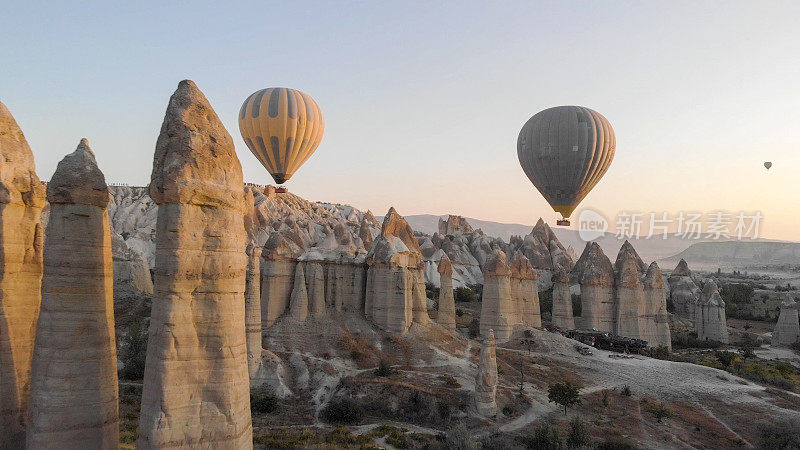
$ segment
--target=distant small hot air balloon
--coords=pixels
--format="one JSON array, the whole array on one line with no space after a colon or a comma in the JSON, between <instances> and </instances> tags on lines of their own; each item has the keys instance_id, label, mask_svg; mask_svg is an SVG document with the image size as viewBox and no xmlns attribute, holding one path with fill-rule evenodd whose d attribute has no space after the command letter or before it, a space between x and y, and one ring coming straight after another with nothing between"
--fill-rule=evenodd
<instances>
[{"instance_id":1,"label":"distant small hot air balloon","mask_svg":"<svg viewBox=\"0 0 800 450\"><path fill-rule=\"evenodd\" d=\"M310 96L297 90L286 88L269 88L254 92L244 101L239 114L239 128L246 145L271 175L277 184L282 184L289 180L299 167L315 152L321 141L324 131L324 118L318 105Z\"/></svg>"},{"instance_id":2,"label":"distant small hot air balloon","mask_svg":"<svg viewBox=\"0 0 800 450\"><path fill-rule=\"evenodd\" d=\"M536 114L527 121L520 132L517 145L519 162L530 180L555 211L560 213L565 220L557 221L559 225L569 225L568 219L576 207L598 182L608 169L614 157L616 143L613 129L607 119L595 111L581 106L559 106L544 110Z\"/></svg>"},{"instance_id":3,"label":"distant small hot air balloon","mask_svg":"<svg viewBox=\"0 0 800 450\"><path fill-rule=\"evenodd\" d=\"M768 171L772 166L772 162L766 161L768 162L764 162L764 166Z\"/></svg>"}]
</instances>

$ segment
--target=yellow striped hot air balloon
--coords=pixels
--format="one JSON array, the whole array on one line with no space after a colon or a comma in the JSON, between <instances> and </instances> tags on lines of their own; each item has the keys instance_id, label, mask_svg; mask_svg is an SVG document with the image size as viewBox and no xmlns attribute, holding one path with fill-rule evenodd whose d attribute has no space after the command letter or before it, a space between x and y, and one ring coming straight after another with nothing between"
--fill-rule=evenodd
<instances>
[{"instance_id":1,"label":"yellow striped hot air balloon","mask_svg":"<svg viewBox=\"0 0 800 450\"><path fill-rule=\"evenodd\" d=\"M324 120L319 106L308 94L289 88L268 88L254 92L244 101L239 114L239 126L242 137L251 151L272 176L276 183L281 184L289 180L299 167L315 152L321 141L324 130Z\"/></svg>"}]
</instances>

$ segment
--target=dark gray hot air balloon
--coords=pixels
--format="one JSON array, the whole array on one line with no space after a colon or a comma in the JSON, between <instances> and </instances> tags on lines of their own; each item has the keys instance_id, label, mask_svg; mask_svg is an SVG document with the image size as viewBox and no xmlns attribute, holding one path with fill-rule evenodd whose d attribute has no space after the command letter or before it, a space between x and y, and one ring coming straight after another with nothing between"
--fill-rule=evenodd
<instances>
[{"instance_id":1,"label":"dark gray hot air balloon","mask_svg":"<svg viewBox=\"0 0 800 450\"><path fill-rule=\"evenodd\" d=\"M596 111L580 106L559 106L544 110L536 114L527 121L520 132L517 145L519 161L526 175L555 211L567 219L582 200L599 181L608 169L614 157L616 142L614 132L608 120ZM558 224L570 224L566 219Z\"/></svg>"},{"instance_id":2,"label":"dark gray hot air balloon","mask_svg":"<svg viewBox=\"0 0 800 450\"><path fill-rule=\"evenodd\" d=\"M764 162L764 166L768 171L772 166L772 162L766 161L768 162Z\"/></svg>"}]
</instances>

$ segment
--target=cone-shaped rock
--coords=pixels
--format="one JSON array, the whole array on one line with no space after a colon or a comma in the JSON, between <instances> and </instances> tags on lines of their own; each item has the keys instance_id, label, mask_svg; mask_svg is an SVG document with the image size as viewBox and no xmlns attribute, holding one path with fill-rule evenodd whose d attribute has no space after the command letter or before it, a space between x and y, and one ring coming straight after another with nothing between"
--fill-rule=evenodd
<instances>
[{"instance_id":1,"label":"cone-shaped rock","mask_svg":"<svg viewBox=\"0 0 800 450\"><path fill-rule=\"evenodd\" d=\"M247 350L248 370L251 381L258 370L261 363L262 343L262 327L261 310L260 287L260 261L262 248L251 240L246 249L246 253L248 257L248 261L246 275L245 298L245 319Z\"/></svg>"},{"instance_id":2,"label":"cone-shaped rock","mask_svg":"<svg viewBox=\"0 0 800 450\"><path fill-rule=\"evenodd\" d=\"M615 333L621 336L636 338L642 338L643 327L640 321L647 311L642 279L647 269L642 270L643 262L627 240L619 251L615 264L616 272L616 328Z\"/></svg>"},{"instance_id":3,"label":"cone-shaped rock","mask_svg":"<svg viewBox=\"0 0 800 450\"><path fill-rule=\"evenodd\" d=\"M110 232L107 208L109 197L104 177L97 166L94 155L84 138L75 150L60 162L48 186L47 199L50 204L50 213L45 242L41 311L39 315L32 371L29 424L26 444L28 448L99 448L116 449L119 443L117 364L115 340L113 302L113 264Z\"/></svg>"},{"instance_id":4,"label":"cone-shaped rock","mask_svg":"<svg viewBox=\"0 0 800 450\"><path fill-rule=\"evenodd\" d=\"M511 291L512 301L515 305L517 312L517 318L523 324L529 327L541 328L541 316L537 284L538 276L532 267L529 261L520 250L513 254L511 265Z\"/></svg>"},{"instance_id":5,"label":"cone-shaped rock","mask_svg":"<svg viewBox=\"0 0 800 450\"><path fill-rule=\"evenodd\" d=\"M798 303L791 299L787 299L781 305L779 318L772 336L771 346L790 346L800 342L800 323L798 320Z\"/></svg>"},{"instance_id":6,"label":"cone-shaped rock","mask_svg":"<svg viewBox=\"0 0 800 450\"><path fill-rule=\"evenodd\" d=\"M478 372L475 383L475 391L474 404L477 414L484 417L493 417L497 414L496 395L498 382L498 378L496 356L496 346L494 333L491 329L486 332L484 340L482 344L478 368Z\"/></svg>"},{"instance_id":7,"label":"cone-shaped rock","mask_svg":"<svg viewBox=\"0 0 800 450\"><path fill-rule=\"evenodd\" d=\"M682 258L676 267L669 276L668 281L670 289L670 297L676 313L686 316L693 316L697 304L700 298L701 291L693 274L685 260Z\"/></svg>"},{"instance_id":8,"label":"cone-shaped rock","mask_svg":"<svg viewBox=\"0 0 800 450\"><path fill-rule=\"evenodd\" d=\"M152 309L139 429L139 448L185 447L190 448L252 448L252 425L250 411L244 298L247 257L243 250L246 245L242 172L231 138L207 100L192 81L182 81L171 98L156 146L149 196L158 204L155 259L155 292Z\"/></svg>"},{"instance_id":9,"label":"cone-shaped rock","mask_svg":"<svg viewBox=\"0 0 800 450\"><path fill-rule=\"evenodd\" d=\"M308 316L308 297L306 289L305 276L302 264L298 264L296 268L293 288L291 296L290 309L290 313L293 319L302 322L304 322Z\"/></svg>"},{"instance_id":10,"label":"cone-shaped rock","mask_svg":"<svg viewBox=\"0 0 800 450\"><path fill-rule=\"evenodd\" d=\"M701 296L695 308L695 329L698 340L712 340L726 344L730 341L726 322L725 303L719 293L718 285L710 278L703 286Z\"/></svg>"},{"instance_id":11,"label":"cone-shaped rock","mask_svg":"<svg viewBox=\"0 0 800 450\"><path fill-rule=\"evenodd\" d=\"M643 339L647 341L650 347L664 346L671 350L671 334L669 326L669 319L667 311L666 294L665 286L660 269L656 262L652 262L649 267L643 282L645 298L646 312L640 324L643 322Z\"/></svg>"},{"instance_id":12,"label":"cone-shaped rock","mask_svg":"<svg viewBox=\"0 0 800 450\"><path fill-rule=\"evenodd\" d=\"M570 278L564 270L560 269L556 270L552 278L553 287L552 296L552 318L551 320L553 325L564 330L571 330L575 328L572 305L570 287L569 288Z\"/></svg>"},{"instance_id":13,"label":"cone-shaped rock","mask_svg":"<svg viewBox=\"0 0 800 450\"><path fill-rule=\"evenodd\" d=\"M484 279L484 285L481 304L480 331L484 337L488 337L488 333L493 330L493 334L499 342L505 342L509 340L514 330L514 325L518 322L517 309L511 297L511 269L506 254L498 249L493 252L484 265L483 271Z\"/></svg>"},{"instance_id":14,"label":"cone-shaped rock","mask_svg":"<svg viewBox=\"0 0 800 450\"><path fill-rule=\"evenodd\" d=\"M264 329L269 327L282 315L286 312L289 305L292 289L294 275L297 259L302 251L301 247L287 237L281 232L273 232L265 244L262 252L261 269L261 291L262 325Z\"/></svg>"},{"instance_id":15,"label":"cone-shaped rock","mask_svg":"<svg viewBox=\"0 0 800 450\"><path fill-rule=\"evenodd\" d=\"M392 207L385 217L381 232L375 240L365 260L368 266L364 309L365 315L386 331L403 333L408 330L412 322L426 324L430 322L427 312L427 300L425 294L424 264L420 248L411 228L408 224Z\"/></svg>"},{"instance_id":16,"label":"cone-shaped rock","mask_svg":"<svg viewBox=\"0 0 800 450\"><path fill-rule=\"evenodd\" d=\"M37 320L41 303L42 252L44 235L41 223L41 211L45 204L45 189L36 174L33 154L21 130L5 105L0 102L0 431L0 448L23 446L27 416L31 365Z\"/></svg>"},{"instance_id":17,"label":"cone-shaped rock","mask_svg":"<svg viewBox=\"0 0 800 450\"><path fill-rule=\"evenodd\" d=\"M437 323L452 331L456 330L454 297L452 276L453 272L452 263L445 254L440 260L437 269L440 276L440 287L438 303L438 310Z\"/></svg>"},{"instance_id":18,"label":"cone-shaped rock","mask_svg":"<svg viewBox=\"0 0 800 450\"><path fill-rule=\"evenodd\" d=\"M615 332L614 274L612 264L599 245L595 241L587 244L587 245L575 266L571 275L572 280L579 282L581 289L581 296L582 312L581 316L583 328L596 330L609 333Z\"/></svg>"}]
</instances>

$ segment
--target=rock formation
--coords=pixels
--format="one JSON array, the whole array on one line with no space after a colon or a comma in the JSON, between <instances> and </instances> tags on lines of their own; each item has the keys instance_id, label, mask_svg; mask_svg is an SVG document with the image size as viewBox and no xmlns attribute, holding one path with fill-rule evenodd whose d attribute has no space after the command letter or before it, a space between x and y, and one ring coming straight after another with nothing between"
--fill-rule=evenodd
<instances>
[{"instance_id":1,"label":"rock formation","mask_svg":"<svg viewBox=\"0 0 800 450\"><path fill-rule=\"evenodd\" d=\"M681 259L677 266L668 277L670 297L675 313L680 315L692 317L694 313L696 305L700 299L701 291L694 276L688 266L685 260Z\"/></svg>"},{"instance_id":2,"label":"rock formation","mask_svg":"<svg viewBox=\"0 0 800 450\"><path fill-rule=\"evenodd\" d=\"M438 267L438 272L440 276L440 288L438 302L438 308L437 323L454 332L456 328L455 316L456 318L454 299L454 294L452 280L452 274L453 272L452 265L448 257L445 254L440 260Z\"/></svg>"},{"instance_id":3,"label":"rock formation","mask_svg":"<svg viewBox=\"0 0 800 450\"><path fill-rule=\"evenodd\" d=\"M33 154L21 130L5 105L0 102L0 431L0 448L21 446L24 441L24 426L27 420L27 411L31 366L36 328L41 298L43 230L41 224L41 211L45 204L45 189L36 174Z\"/></svg>"},{"instance_id":4,"label":"rock formation","mask_svg":"<svg viewBox=\"0 0 800 450\"><path fill-rule=\"evenodd\" d=\"M718 287L712 278L704 283L701 296L695 308L694 323L698 340L711 340L718 341L726 345L729 341L729 337L726 323L725 304L719 293Z\"/></svg>"},{"instance_id":5,"label":"rock formation","mask_svg":"<svg viewBox=\"0 0 800 450\"><path fill-rule=\"evenodd\" d=\"M497 414L496 395L498 379L494 331L490 329L486 333L481 349L478 371L475 382L475 391L474 404L477 414L483 417L493 417Z\"/></svg>"},{"instance_id":6,"label":"rock formation","mask_svg":"<svg viewBox=\"0 0 800 450\"><path fill-rule=\"evenodd\" d=\"M429 320L427 314L422 255L417 241L410 226L392 207L384 219L381 232L375 240L366 260L368 266L365 302L365 315L384 330L400 333L406 332L413 322L427 324Z\"/></svg>"},{"instance_id":7,"label":"rock formation","mask_svg":"<svg viewBox=\"0 0 800 450\"><path fill-rule=\"evenodd\" d=\"M800 323L798 317L798 303L790 298L781 303L780 314L773 333L772 338L771 345L776 346L788 346L800 342Z\"/></svg>"},{"instance_id":8,"label":"rock formation","mask_svg":"<svg viewBox=\"0 0 800 450\"><path fill-rule=\"evenodd\" d=\"M671 350L671 335L669 325L669 317L667 312L666 295L665 287L661 271L656 262L652 262L649 267L643 281L645 301L645 313L644 320L640 322L640 327L643 321L642 338L648 342L648 346L653 347L664 346Z\"/></svg>"},{"instance_id":9,"label":"rock formation","mask_svg":"<svg viewBox=\"0 0 800 450\"><path fill-rule=\"evenodd\" d=\"M307 287L307 293L309 300L309 306L310 314L314 317L321 317L325 312L325 282L323 269L320 262L307 262L305 271Z\"/></svg>"},{"instance_id":10,"label":"rock formation","mask_svg":"<svg viewBox=\"0 0 800 450\"><path fill-rule=\"evenodd\" d=\"M595 242L587 243L570 276L573 282L579 282L581 290L581 321L583 329L594 329L602 332L611 333L616 332L616 307L614 295L614 273L612 264L599 245Z\"/></svg>"},{"instance_id":11,"label":"rock formation","mask_svg":"<svg viewBox=\"0 0 800 450\"><path fill-rule=\"evenodd\" d=\"M261 268L261 288L262 328L268 328L286 311L289 305L292 289L294 274L297 263L296 259L300 256L301 248L294 242L286 238L283 232L272 232L262 251Z\"/></svg>"},{"instance_id":12,"label":"rock formation","mask_svg":"<svg viewBox=\"0 0 800 450\"><path fill-rule=\"evenodd\" d=\"M138 320L144 310L149 310L153 292L153 284L149 268L140 253L128 247L124 239L112 230L111 238L114 278L113 282L115 314L129 315L133 320ZM116 316L118 321L120 316Z\"/></svg>"},{"instance_id":13,"label":"rock formation","mask_svg":"<svg viewBox=\"0 0 800 450\"><path fill-rule=\"evenodd\" d=\"M511 263L511 297L516 309L518 320L529 327L541 328L541 315L537 284L538 277L527 258L519 251L514 253Z\"/></svg>"},{"instance_id":14,"label":"rock formation","mask_svg":"<svg viewBox=\"0 0 800 450\"><path fill-rule=\"evenodd\" d=\"M616 296L615 300L616 306L616 325L615 334L633 338L642 338L643 324L643 318L647 311L643 284L642 280L647 268L630 243L625 241L619 252L615 263L616 275Z\"/></svg>"},{"instance_id":15,"label":"rock formation","mask_svg":"<svg viewBox=\"0 0 800 450\"><path fill-rule=\"evenodd\" d=\"M474 231L468 222L464 217L456 215L449 215L447 221L439 217L438 226L438 231L441 236L452 235L459 233L471 233Z\"/></svg>"},{"instance_id":16,"label":"rock formation","mask_svg":"<svg viewBox=\"0 0 800 450\"><path fill-rule=\"evenodd\" d=\"M251 381L252 381L261 363L262 341L262 327L261 310L260 287L260 271L261 247L252 242L246 247L246 252L248 259L245 288L245 320L248 370Z\"/></svg>"},{"instance_id":17,"label":"rock formation","mask_svg":"<svg viewBox=\"0 0 800 450\"><path fill-rule=\"evenodd\" d=\"M481 304L480 327L481 336L487 337L491 331L499 342L505 342L509 340L514 330L514 325L519 322L517 306L512 299L511 286L511 269L505 253L500 250L495 250L484 265L484 284Z\"/></svg>"},{"instance_id":18,"label":"rock formation","mask_svg":"<svg viewBox=\"0 0 800 450\"><path fill-rule=\"evenodd\" d=\"M97 167L94 155L84 138L73 153L66 156L59 164L47 188L47 199L50 204L50 213L44 248L44 269L41 311L38 321L32 370L30 405L30 420L27 430L27 448L98 448L117 449L119 442L117 366L113 306L113 264L109 220L106 208L109 198L104 176Z\"/></svg>"},{"instance_id":19,"label":"rock formation","mask_svg":"<svg viewBox=\"0 0 800 450\"><path fill-rule=\"evenodd\" d=\"M552 285L552 277L555 271L560 269L568 273L573 268L573 261L550 227L540 218L532 230L530 234L521 239L517 237L512 237L509 250L516 251L520 248L538 274L538 290L549 289Z\"/></svg>"},{"instance_id":20,"label":"rock formation","mask_svg":"<svg viewBox=\"0 0 800 450\"><path fill-rule=\"evenodd\" d=\"M139 430L139 448L185 447L190 448L252 448L252 425L250 412L244 298L247 257L243 250L246 245L242 172L231 138L207 100L192 81L182 81L171 98L156 146L149 194L158 205L155 259L155 287L145 369Z\"/></svg>"},{"instance_id":21,"label":"rock formation","mask_svg":"<svg viewBox=\"0 0 800 450\"><path fill-rule=\"evenodd\" d=\"M291 297L290 304L290 313L293 319L300 322L304 322L308 316L308 297L306 288L305 277L302 264L298 264L295 271L295 275Z\"/></svg>"},{"instance_id":22,"label":"rock formation","mask_svg":"<svg viewBox=\"0 0 800 450\"><path fill-rule=\"evenodd\" d=\"M570 287L570 279L567 273L562 269L557 269L552 277L552 317L551 321L553 325L564 330L570 330L575 329L575 321L574 321Z\"/></svg>"}]
</instances>

